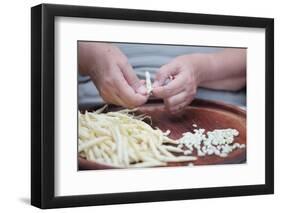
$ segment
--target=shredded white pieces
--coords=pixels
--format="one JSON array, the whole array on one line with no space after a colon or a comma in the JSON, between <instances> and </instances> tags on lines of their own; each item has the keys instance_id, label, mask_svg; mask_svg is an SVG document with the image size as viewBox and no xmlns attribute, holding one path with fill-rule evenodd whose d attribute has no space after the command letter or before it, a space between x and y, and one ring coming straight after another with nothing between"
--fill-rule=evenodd
<instances>
[{"instance_id":1,"label":"shredded white pieces","mask_svg":"<svg viewBox=\"0 0 281 213\"><path fill-rule=\"evenodd\" d=\"M217 129L213 131L209 131L205 134L205 129L194 129L194 133L190 132L183 133L183 138L179 139L179 143L178 147L182 147L183 144L186 149L184 152L185 155L189 155L193 153L193 150L196 150L197 156L202 157L200 156L215 155L221 157L227 157L229 153L230 153L236 149L241 149L247 146L244 144L234 143L234 137L238 136L239 132L235 129L229 129Z\"/></svg>"},{"instance_id":2,"label":"shredded white pieces","mask_svg":"<svg viewBox=\"0 0 281 213\"><path fill-rule=\"evenodd\" d=\"M152 86L150 74L147 70L145 73L146 79L146 84L147 94L149 94L150 95L153 89Z\"/></svg>"},{"instance_id":3,"label":"shredded white pieces","mask_svg":"<svg viewBox=\"0 0 281 213\"><path fill-rule=\"evenodd\" d=\"M154 129L148 124L141 120L147 117L144 115L138 115L136 116L132 114L137 109L129 110L128 109L115 112L102 113L106 106L94 112L85 112L85 114L79 113L79 130L78 151L80 156L84 156L87 160L94 161L105 165L109 165L122 168L139 167L165 166L170 162L188 162L196 160L197 158L193 156L188 156L184 155L183 150L177 147L178 141L169 138L170 131L163 132L159 129Z\"/></svg>"},{"instance_id":4,"label":"shredded white pieces","mask_svg":"<svg viewBox=\"0 0 281 213\"><path fill-rule=\"evenodd\" d=\"M106 165L118 167L120 168L166 166L172 162L186 162L188 166L192 166L191 161L195 161L199 157L215 155L224 158L228 156L228 154L237 149L241 149L247 146L233 141L240 134L236 129L216 129L212 131L205 132L205 129L199 128L189 132L184 133L182 138L175 140L169 138L170 130L164 132L158 128L153 128L142 120L146 118L151 118L145 115L136 115L132 114L138 109L126 109L114 112L103 113L107 106L105 106L93 112L86 112L82 115L79 111L79 130L78 149L79 155L89 160ZM191 125L195 128L197 124Z\"/></svg>"}]
</instances>

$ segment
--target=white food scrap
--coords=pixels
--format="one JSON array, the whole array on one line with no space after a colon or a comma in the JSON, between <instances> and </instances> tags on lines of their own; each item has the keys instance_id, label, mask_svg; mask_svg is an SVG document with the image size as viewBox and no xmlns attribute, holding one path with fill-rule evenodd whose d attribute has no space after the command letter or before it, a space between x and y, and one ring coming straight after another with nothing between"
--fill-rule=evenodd
<instances>
[{"instance_id":1,"label":"white food scrap","mask_svg":"<svg viewBox=\"0 0 281 213\"><path fill-rule=\"evenodd\" d=\"M151 95L149 94L151 94L153 89L152 86L150 74L147 70L145 73L146 79L146 84L147 94Z\"/></svg>"}]
</instances>

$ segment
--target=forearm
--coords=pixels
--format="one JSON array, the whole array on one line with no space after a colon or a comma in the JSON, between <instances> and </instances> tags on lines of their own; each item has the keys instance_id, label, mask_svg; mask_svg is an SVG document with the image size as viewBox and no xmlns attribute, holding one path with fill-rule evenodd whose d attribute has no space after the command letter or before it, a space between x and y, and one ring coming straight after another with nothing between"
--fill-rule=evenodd
<instances>
[{"instance_id":1,"label":"forearm","mask_svg":"<svg viewBox=\"0 0 281 213\"><path fill-rule=\"evenodd\" d=\"M238 49L226 49L214 54L197 54L191 55L191 60L195 68L197 74L198 84L199 86L204 87L215 89L237 90L245 86L246 80L246 50Z\"/></svg>"},{"instance_id":2,"label":"forearm","mask_svg":"<svg viewBox=\"0 0 281 213\"><path fill-rule=\"evenodd\" d=\"M210 81L204 82L200 84L200 87L217 90L223 90L236 91L241 89L245 87L246 83L246 77L242 77L238 78L228 79L214 81Z\"/></svg>"},{"instance_id":3,"label":"forearm","mask_svg":"<svg viewBox=\"0 0 281 213\"><path fill-rule=\"evenodd\" d=\"M106 43L85 42L79 42L78 45L78 67L80 74L84 75L88 75L91 70L93 69L98 65L99 61L97 60L102 53L110 50L111 45Z\"/></svg>"}]
</instances>

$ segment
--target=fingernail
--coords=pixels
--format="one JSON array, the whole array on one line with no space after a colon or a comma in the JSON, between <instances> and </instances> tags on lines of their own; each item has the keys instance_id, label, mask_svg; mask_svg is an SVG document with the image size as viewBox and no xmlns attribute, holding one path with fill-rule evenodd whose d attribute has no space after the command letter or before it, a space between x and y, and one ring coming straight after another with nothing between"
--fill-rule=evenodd
<instances>
[{"instance_id":1,"label":"fingernail","mask_svg":"<svg viewBox=\"0 0 281 213\"><path fill-rule=\"evenodd\" d=\"M141 86L137 89L137 92L143 95L146 95L147 92L145 87L143 85Z\"/></svg>"}]
</instances>

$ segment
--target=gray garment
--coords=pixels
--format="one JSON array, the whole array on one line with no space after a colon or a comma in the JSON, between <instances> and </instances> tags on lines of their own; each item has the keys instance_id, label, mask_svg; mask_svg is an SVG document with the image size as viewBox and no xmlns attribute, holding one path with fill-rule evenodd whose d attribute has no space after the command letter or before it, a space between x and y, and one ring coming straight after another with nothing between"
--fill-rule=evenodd
<instances>
[{"instance_id":1,"label":"gray garment","mask_svg":"<svg viewBox=\"0 0 281 213\"><path fill-rule=\"evenodd\" d=\"M136 73L140 79L145 79L145 71L149 71L151 75L152 79L154 79L155 74L159 68L163 65L168 63L174 58L178 56L186 54L199 53L210 53L219 51L224 48L200 47L190 46L160 45L138 44L130 44L118 43L114 45L119 47L122 52L128 57L129 62L132 66ZM213 90L199 88L196 97L199 98L205 99L222 101L242 106L246 106L246 95L244 90L237 92L233 92ZM96 88L89 78L85 77L79 76L79 105L90 106L97 104L104 103L98 92Z\"/></svg>"},{"instance_id":2,"label":"gray garment","mask_svg":"<svg viewBox=\"0 0 281 213\"><path fill-rule=\"evenodd\" d=\"M183 46L167 45L135 44L116 44L128 58L129 62L132 66L139 77L143 79L145 78L145 71L149 71L153 79L154 79L155 74L159 68L163 65L169 63L173 59L178 56L186 54L199 53L210 53L222 50L223 48L202 47L190 46Z\"/></svg>"}]
</instances>

